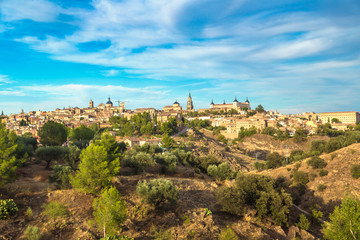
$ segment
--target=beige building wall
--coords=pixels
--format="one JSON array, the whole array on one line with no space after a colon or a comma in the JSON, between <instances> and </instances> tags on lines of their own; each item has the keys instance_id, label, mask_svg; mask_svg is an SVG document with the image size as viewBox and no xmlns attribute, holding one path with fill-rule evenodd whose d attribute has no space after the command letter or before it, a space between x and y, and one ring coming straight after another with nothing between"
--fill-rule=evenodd
<instances>
[{"instance_id":1,"label":"beige building wall","mask_svg":"<svg viewBox=\"0 0 360 240\"><path fill-rule=\"evenodd\" d=\"M341 123L352 124L356 124L356 122L360 121L360 113L355 111L350 111L348 112L325 112L320 114L320 119L322 122L323 123L331 123L331 121L333 118L337 118Z\"/></svg>"}]
</instances>

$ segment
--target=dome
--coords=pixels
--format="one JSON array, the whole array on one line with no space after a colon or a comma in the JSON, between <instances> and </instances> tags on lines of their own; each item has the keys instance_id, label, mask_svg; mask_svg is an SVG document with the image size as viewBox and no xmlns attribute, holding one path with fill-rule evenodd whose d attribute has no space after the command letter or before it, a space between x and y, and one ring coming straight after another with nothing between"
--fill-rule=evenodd
<instances>
[{"instance_id":1,"label":"dome","mask_svg":"<svg viewBox=\"0 0 360 240\"><path fill-rule=\"evenodd\" d=\"M172 104L175 105L175 104L179 105L179 102L178 104L177 100Z\"/></svg>"},{"instance_id":2,"label":"dome","mask_svg":"<svg viewBox=\"0 0 360 240\"><path fill-rule=\"evenodd\" d=\"M110 97L109 97L107 102L106 105L109 105L107 104L113 105L113 104L110 99Z\"/></svg>"}]
</instances>

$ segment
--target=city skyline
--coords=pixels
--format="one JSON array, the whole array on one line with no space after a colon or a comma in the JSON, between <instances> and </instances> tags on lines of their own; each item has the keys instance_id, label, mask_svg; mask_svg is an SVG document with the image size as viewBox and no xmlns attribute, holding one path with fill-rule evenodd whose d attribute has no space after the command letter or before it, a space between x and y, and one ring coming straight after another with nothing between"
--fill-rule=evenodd
<instances>
[{"instance_id":1,"label":"city skyline","mask_svg":"<svg viewBox=\"0 0 360 240\"><path fill-rule=\"evenodd\" d=\"M126 0L122 1L104 0L85 1L31 0L1 0L0 5L0 108L6 114L42 109L46 111L69 106L85 107L91 98L97 106L100 102L105 103L108 96L126 103L126 108L154 107L159 109L176 101L185 107L189 90L192 95L195 109L208 108L212 98L217 103L232 102L236 95L239 101L245 101L248 96L253 109L260 103L265 109L278 110L283 113L343 111L359 111L360 71L360 3L354 0L340 1L256 1L191 1L187 0L155 1Z\"/></svg>"}]
</instances>

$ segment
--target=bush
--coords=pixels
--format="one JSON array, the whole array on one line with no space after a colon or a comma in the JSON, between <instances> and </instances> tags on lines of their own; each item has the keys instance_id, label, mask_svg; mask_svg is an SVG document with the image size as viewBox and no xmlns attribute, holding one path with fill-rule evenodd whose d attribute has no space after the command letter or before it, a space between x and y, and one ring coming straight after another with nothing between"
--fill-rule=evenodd
<instances>
[{"instance_id":1,"label":"bush","mask_svg":"<svg viewBox=\"0 0 360 240\"><path fill-rule=\"evenodd\" d=\"M354 164L356 165L352 165L351 170L351 174L354 179L356 179L360 178L360 165L358 164Z\"/></svg>"},{"instance_id":2,"label":"bush","mask_svg":"<svg viewBox=\"0 0 360 240\"><path fill-rule=\"evenodd\" d=\"M222 206L222 210L234 214L242 214L246 206L248 206L256 209L260 218L267 216L269 216L279 225L287 224L289 210L292 204L292 197L282 189L280 190L275 189L275 185L274 181L271 177L267 176L252 174L248 174L246 175L238 175L236 179L235 186L231 187L221 187L216 190L215 194L219 202Z\"/></svg>"},{"instance_id":3,"label":"bush","mask_svg":"<svg viewBox=\"0 0 360 240\"><path fill-rule=\"evenodd\" d=\"M137 185L136 191L144 201L155 206L156 207L158 207L162 205L166 202L175 203L178 198L178 190L176 186L169 180L163 179L154 179L147 182L146 180L142 181L140 180Z\"/></svg>"},{"instance_id":4,"label":"bush","mask_svg":"<svg viewBox=\"0 0 360 240\"><path fill-rule=\"evenodd\" d=\"M36 156L40 159L46 162L46 168L49 168L52 160L59 160L63 158L66 154L67 152L67 148L60 146L43 146L45 147L40 147L36 149Z\"/></svg>"},{"instance_id":5,"label":"bush","mask_svg":"<svg viewBox=\"0 0 360 240\"><path fill-rule=\"evenodd\" d=\"M18 209L13 199L8 199L6 200L0 200L0 220L2 220L6 219L15 214L18 210Z\"/></svg>"},{"instance_id":6,"label":"bush","mask_svg":"<svg viewBox=\"0 0 360 240\"><path fill-rule=\"evenodd\" d=\"M267 163L266 161L266 165L268 169L280 167L282 164L282 157L279 153L275 152L271 153L268 153L266 157Z\"/></svg>"},{"instance_id":7,"label":"bush","mask_svg":"<svg viewBox=\"0 0 360 240\"><path fill-rule=\"evenodd\" d=\"M176 171L177 165L177 159L176 155L172 154L173 153L165 152L167 153L156 155L154 160L162 166L161 171L163 173L173 173Z\"/></svg>"},{"instance_id":8,"label":"bush","mask_svg":"<svg viewBox=\"0 0 360 240\"><path fill-rule=\"evenodd\" d=\"M321 153L325 152L326 148L326 143L328 143L324 140L315 140L311 142L311 151L318 151L321 155Z\"/></svg>"},{"instance_id":9,"label":"bush","mask_svg":"<svg viewBox=\"0 0 360 240\"><path fill-rule=\"evenodd\" d=\"M344 137L342 136L337 136L339 137L332 138L328 141L325 147L325 151L328 153L335 151L343 147L344 139Z\"/></svg>"},{"instance_id":10,"label":"bush","mask_svg":"<svg viewBox=\"0 0 360 240\"><path fill-rule=\"evenodd\" d=\"M323 169L322 168L319 172L319 176L322 177L328 175L328 171Z\"/></svg>"},{"instance_id":11,"label":"bush","mask_svg":"<svg viewBox=\"0 0 360 240\"><path fill-rule=\"evenodd\" d=\"M304 214L301 214L299 217L299 219L297 223L296 222L296 226L307 231L308 230L310 226L310 222Z\"/></svg>"},{"instance_id":12,"label":"bush","mask_svg":"<svg viewBox=\"0 0 360 240\"><path fill-rule=\"evenodd\" d=\"M43 206L44 210L43 209L42 214L50 218L54 219L58 218L62 218L66 217L70 215L70 212L64 204L57 202L51 202L47 204L46 204Z\"/></svg>"},{"instance_id":13,"label":"bush","mask_svg":"<svg viewBox=\"0 0 360 240\"><path fill-rule=\"evenodd\" d=\"M312 157L311 159L307 161L307 164L313 168L314 169L319 169L323 168L327 166L327 164L324 160L319 157Z\"/></svg>"},{"instance_id":14,"label":"bush","mask_svg":"<svg viewBox=\"0 0 360 240\"><path fill-rule=\"evenodd\" d=\"M348 197L343 200L341 206L336 206L332 214L330 214L330 220L328 224L324 224L323 227L324 234L326 239L360 239L360 203L359 199Z\"/></svg>"},{"instance_id":15,"label":"bush","mask_svg":"<svg viewBox=\"0 0 360 240\"><path fill-rule=\"evenodd\" d=\"M293 162L299 161L305 158L306 156L304 152L305 151L299 150L292 150L290 154L290 161Z\"/></svg>"},{"instance_id":16,"label":"bush","mask_svg":"<svg viewBox=\"0 0 360 240\"><path fill-rule=\"evenodd\" d=\"M26 240L40 240L41 238L41 233L38 227L29 225L26 229L25 232Z\"/></svg>"},{"instance_id":17,"label":"bush","mask_svg":"<svg viewBox=\"0 0 360 240\"><path fill-rule=\"evenodd\" d=\"M301 185L306 185L309 181L309 179L308 174L302 171L295 171L293 174L293 178L295 182Z\"/></svg>"},{"instance_id":18,"label":"bush","mask_svg":"<svg viewBox=\"0 0 360 240\"><path fill-rule=\"evenodd\" d=\"M70 182L70 176L72 172L72 171L71 167L67 166L64 166L57 164L56 163L53 167L53 174L52 172L49 176L50 181L52 182L56 182L58 187L64 189L69 188L71 187Z\"/></svg>"},{"instance_id":19,"label":"bush","mask_svg":"<svg viewBox=\"0 0 360 240\"><path fill-rule=\"evenodd\" d=\"M93 207L94 211L93 214L95 218L96 223L99 230L104 233L104 237L106 237L108 233L110 236L115 234L122 225L126 218L127 209L126 206L125 201L121 199L121 195L114 186L109 189L105 190L99 198L95 198L93 202Z\"/></svg>"},{"instance_id":20,"label":"bush","mask_svg":"<svg viewBox=\"0 0 360 240\"><path fill-rule=\"evenodd\" d=\"M33 216L33 212L31 208L32 207L28 207L25 213L25 216L28 221L32 220Z\"/></svg>"},{"instance_id":21,"label":"bush","mask_svg":"<svg viewBox=\"0 0 360 240\"><path fill-rule=\"evenodd\" d=\"M238 240L239 238L235 232L228 226L227 227L221 230L220 234L218 239L221 240Z\"/></svg>"},{"instance_id":22,"label":"bush","mask_svg":"<svg viewBox=\"0 0 360 240\"><path fill-rule=\"evenodd\" d=\"M259 162L255 162L254 164L254 168L258 171L261 171L266 169L266 164L264 163Z\"/></svg>"},{"instance_id":23,"label":"bush","mask_svg":"<svg viewBox=\"0 0 360 240\"><path fill-rule=\"evenodd\" d=\"M317 188L321 193L323 191L327 188L326 185L322 184L319 184Z\"/></svg>"},{"instance_id":24,"label":"bush","mask_svg":"<svg viewBox=\"0 0 360 240\"><path fill-rule=\"evenodd\" d=\"M135 154L125 159L125 166L130 167L134 170L135 174L145 171L146 167L154 165L154 160L151 155L143 152L138 152L140 153L135 153Z\"/></svg>"},{"instance_id":25,"label":"bush","mask_svg":"<svg viewBox=\"0 0 360 240\"><path fill-rule=\"evenodd\" d=\"M233 173L228 163L222 163L218 166L214 165L210 165L207 169L207 173L211 176L218 180L221 180L230 179L233 177Z\"/></svg>"}]
</instances>

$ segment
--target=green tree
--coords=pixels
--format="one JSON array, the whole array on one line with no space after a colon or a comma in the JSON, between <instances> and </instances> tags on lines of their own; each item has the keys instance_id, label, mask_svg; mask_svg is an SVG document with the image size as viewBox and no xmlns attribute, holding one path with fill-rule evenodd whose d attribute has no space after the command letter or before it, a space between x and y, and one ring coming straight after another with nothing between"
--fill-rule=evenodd
<instances>
[{"instance_id":1,"label":"green tree","mask_svg":"<svg viewBox=\"0 0 360 240\"><path fill-rule=\"evenodd\" d=\"M177 129L177 122L176 118L170 117L168 121L161 124L160 131L163 134L167 135L171 135L175 133Z\"/></svg>"},{"instance_id":2,"label":"green tree","mask_svg":"<svg viewBox=\"0 0 360 240\"><path fill-rule=\"evenodd\" d=\"M282 164L282 158L283 158L278 152L274 152L272 153L268 153L266 157L267 162L266 163L268 169L275 168L277 168L281 166Z\"/></svg>"},{"instance_id":3,"label":"green tree","mask_svg":"<svg viewBox=\"0 0 360 240\"><path fill-rule=\"evenodd\" d=\"M357 240L355 239L360 239L360 200L353 197L346 197L342 202L341 206L336 206L332 214L330 214L330 221L324 224L323 227L324 234L326 239L335 240L352 239Z\"/></svg>"},{"instance_id":4,"label":"green tree","mask_svg":"<svg viewBox=\"0 0 360 240\"><path fill-rule=\"evenodd\" d=\"M85 140L89 141L94 138L95 132L95 131L90 128L89 128L82 124L80 127L71 129L69 134L69 138L73 141L80 141Z\"/></svg>"},{"instance_id":5,"label":"green tree","mask_svg":"<svg viewBox=\"0 0 360 240\"><path fill-rule=\"evenodd\" d=\"M104 146L98 146L93 144L83 150L80 156L80 160L79 169L76 173L76 175L70 178L70 183L74 188L78 188L85 192L96 194L100 189L111 186L111 181L114 176L119 172L120 168L120 159L118 158L112 159Z\"/></svg>"},{"instance_id":6,"label":"green tree","mask_svg":"<svg viewBox=\"0 0 360 240\"><path fill-rule=\"evenodd\" d=\"M335 118L332 118L331 121L333 123L339 123L340 122L339 119Z\"/></svg>"},{"instance_id":7,"label":"green tree","mask_svg":"<svg viewBox=\"0 0 360 240\"><path fill-rule=\"evenodd\" d=\"M265 110L263 106L262 105L258 105L255 109L256 112L261 113L265 112Z\"/></svg>"},{"instance_id":8,"label":"green tree","mask_svg":"<svg viewBox=\"0 0 360 240\"><path fill-rule=\"evenodd\" d=\"M10 134L3 124L0 124L0 187L1 187L8 182L9 182L15 179L15 171L17 168L17 160L15 156L18 145L14 142L16 141Z\"/></svg>"},{"instance_id":9,"label":"green tree","mask_svg":"<svg viewBox=\"0 0 360 240\"><path fill-rule=\"evenodd\" d=\"M51 161L55 160L59 160L64 157L67 152L67 150L65 147L59 146L43 146L45 147L41 147L37 148L35 153L38 158L46 162L46 168L47 170L50 166Z\"/></svg>"},{"instance_id":10,"label":"green tree","mask_svg":"<svg viewBox=\"0 0 360 240\"><path fill-rule=\"evenodd\" d=\"M52 146L56 146L61 145L66 141L67 137L67 130L65 126L63 124L52 121L47 121L44 125L38 132L38 136L40 137L40 141L43 145Z\"/></svg>"},{"instance_id":11,"label":"green tree","mask_svg":"<svg viewBox=\"0 0 360 240\"><path fill-rule=\"evenodd\" d=\"M161 147L169 149L173 147L175 142L172 138L167 135L165 135L162 139L161 143Z\"/></svg>"},{"instance_id":12,"label":"green tree","mask_svg":"<svg viewBox=\"0 0 360 240\"><path fill-rule=\"evenodd\" d=\"M127 216L126 217L127 210L126 206L125 201L121 199L121 195L115 187L111 187L103 192L99 198L95 198L93 202L93 210L94 210L93 214L95 218L96 224L99 230L103 232L104 238L108 235L112 236L116 234L117 231L121 228L124 221L126 220Z\"/></svg>"}]
</instances>

